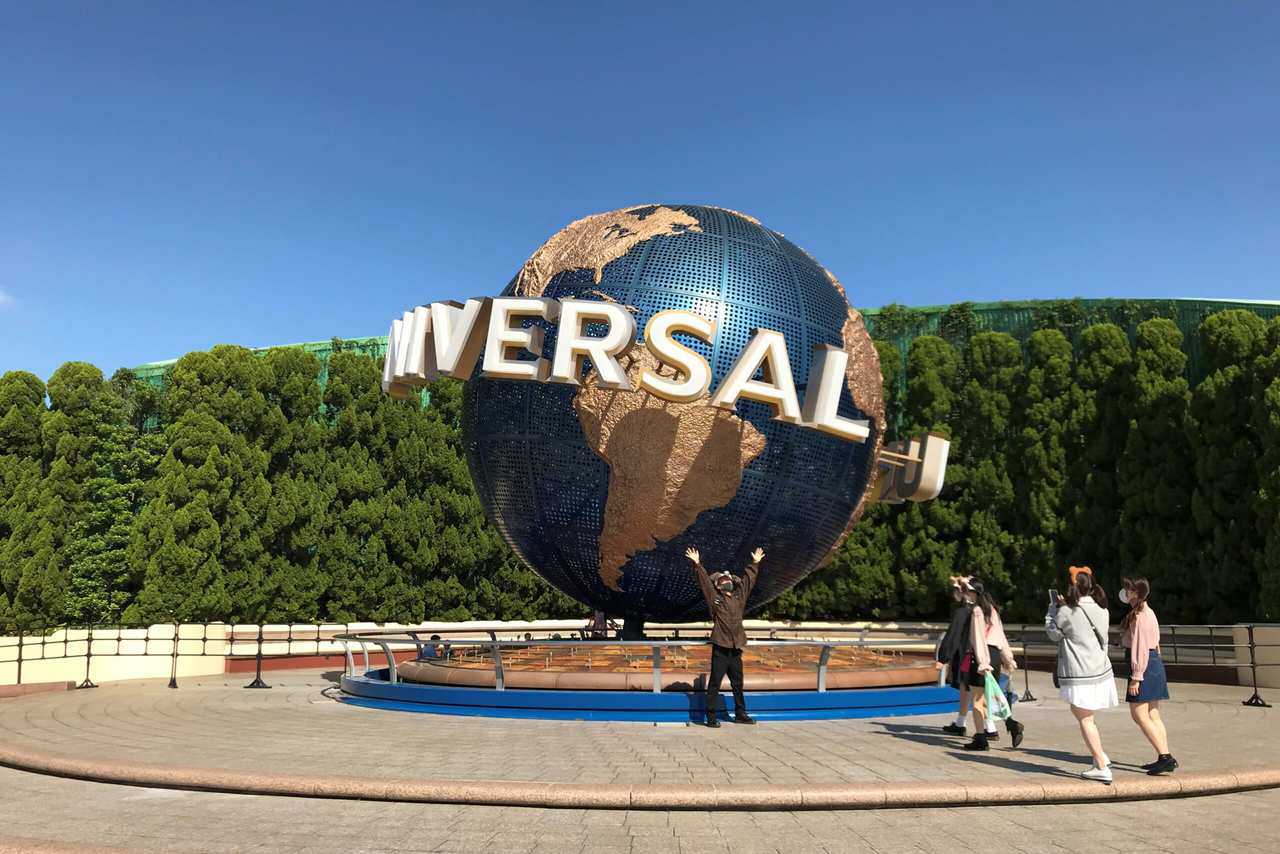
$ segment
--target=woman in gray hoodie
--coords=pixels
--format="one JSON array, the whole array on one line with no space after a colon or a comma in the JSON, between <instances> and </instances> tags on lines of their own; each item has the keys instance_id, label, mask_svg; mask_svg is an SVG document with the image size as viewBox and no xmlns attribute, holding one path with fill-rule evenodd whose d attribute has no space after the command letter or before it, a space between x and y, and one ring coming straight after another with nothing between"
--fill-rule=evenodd
<instances>
[{"instance_id":1,"label":"woman in gray hoodie","mask_svg":"<svg viewBox=\"0 0 1280 854\"><path fill-rule=\"evenodd\" d=\"M1055 677L1063 700L1069 703L1079 725L1082 737L1093 758L1093 766L1081 775L1086 778L1109 784L1113 781L1109 760L1104 751L1094 716L1094 711L1119 705L1114 676L1107 650L1109 612L1094 601L1092 574L1086 570L1073 573L1073 582L1065 596L1050 604L1045 620L1046 634L1059 645Z\"/></svg>"}]
</instances>

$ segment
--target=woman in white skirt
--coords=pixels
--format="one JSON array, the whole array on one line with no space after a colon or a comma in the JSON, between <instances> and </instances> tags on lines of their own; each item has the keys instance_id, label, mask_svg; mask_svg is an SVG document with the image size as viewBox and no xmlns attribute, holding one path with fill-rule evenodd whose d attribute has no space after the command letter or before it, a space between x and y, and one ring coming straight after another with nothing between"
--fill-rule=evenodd
<instances>
[{"instance_id":1,"label":"woman in white skirt","mask_svg":"<svg viewBox=\"0 0 1280 854\"><path fill-rule=\"evenodd\" d=\"M1088 569L1072 567L1072 585L1063 597L1054 596L1045 619L1046 633L1059 645L1055 682L1059 685L1061 698L1069 703L1080 728L1082 737L1093 758L1093 766L1084 772L1083 777L1109 784L1113 781L1109 760L1104 751L1094 716L1094 711L1118 706L1118 698L1111 664L1107 651L1109 613L1093 599L1093 577Z\"/></svg>"}]
</instances>

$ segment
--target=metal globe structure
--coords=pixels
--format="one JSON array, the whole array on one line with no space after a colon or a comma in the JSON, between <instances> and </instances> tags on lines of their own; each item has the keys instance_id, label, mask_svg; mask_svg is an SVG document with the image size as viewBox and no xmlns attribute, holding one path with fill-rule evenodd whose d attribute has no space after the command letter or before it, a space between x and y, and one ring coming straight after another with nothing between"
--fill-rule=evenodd
<instances>
[{"instance_id":1,"label":"metal globe structure","mask_svg":"<svg viewBox=\"0 0 1280 854\"><path fill-rule=\"evenodd\" d=\"M718 324L712 344L679 338L710 362L715 389L758 327L784 333L793 376L802 397L815 345L835 345L853 353L838 411L842 417L868 420L872 438L859 444L775 419L769 406L744 399L733 412L739 432L729 437L689 432L669 412L633 414L614 421L608 447L585 427L600 409L584 414L584 386L475 378L465 386L462 432L470 470L487 515L518 556L551 584L588 606L631 621L674 621L705 618L706 608L684 550L696 546L709 569L740 570L756 546L768 553L748 608L756 611L820 566L847 535L872 484L883 431L879 365L865 331L837 281L806 252L745 214L707 206L651 205L582 219L546 242L502 294L612 300L633 310L639 331L656 312L673 308L697 313ZM726 471L725 459L736 459L733 441L741 441L741 470ZM534 321L546 328L545 353L555 346L556 324ZM715 480L737 487L717 497L704 494Z\"/></svg>"}]
</instances>

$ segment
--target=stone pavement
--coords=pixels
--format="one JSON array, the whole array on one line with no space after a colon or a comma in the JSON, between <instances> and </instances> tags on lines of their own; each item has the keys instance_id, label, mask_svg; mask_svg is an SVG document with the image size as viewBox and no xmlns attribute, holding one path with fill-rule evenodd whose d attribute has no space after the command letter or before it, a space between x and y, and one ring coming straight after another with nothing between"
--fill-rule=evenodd
<instances>
[{"instance_id":1,"label":"stone pavement","mask_svg":"<svg viewBox=\"0 0 1280 854\"><path fill-rule=\"evenodd\" d=\"M358 852L381 851L536 854L811 854L959 854L988 839L979 850L1004 854L1111 854L1115 852L1172 852L1176 854L1269 854L1280 850L1280 790L1186 799L1078 805L790 812L635 812L402 804L237 795L136 788L53 778L0 768L0 853L15 850L46 851L91 848L187 852Z\"/></svg>"},{"instance_id":2,"label":"stone pavement","mask_svg":"<svg viewBox=\"0 0 1280 854\"><path fill-rule=\"evenodd\" d=\"M1045 677L1033 675L1032 690L1043 700L1014 707L1029 733L1021 751L1002 747L979 756L960 751L960 741L937 733L944 716L766 724L708 730L698 727L459 718L364 709L332 701L331 684L318 672L272 675L272 691L243 690L244 678L191 681L172 692L161 683L119 683L92 690L0 701L0 742L18 748L105 761L163 763L254 771L406 778L490 779L601 784L750 784L780 786L882 781L1019 782L1074 779L1087 762L1074 724ZM832 812L654 812L375 803L187 792L80 782L0 768L0 851L8 839L166 850L311 850L580 851L953 851L977 831L996 833L1010 851L1280 851L1280 790L1189 799L1076 805ZM1280 766L1280 717L1275 709L1242 708L1237 687L1175 685L1166 714L1174 750L1188 772L1234 767ZM1105 744L1121 778L1142 779L1134 766L1152 757L1122 707L1100 715ZM1134 828L1148 828L1152 835L1135 841Z\"/></svg>"}]
</instances>

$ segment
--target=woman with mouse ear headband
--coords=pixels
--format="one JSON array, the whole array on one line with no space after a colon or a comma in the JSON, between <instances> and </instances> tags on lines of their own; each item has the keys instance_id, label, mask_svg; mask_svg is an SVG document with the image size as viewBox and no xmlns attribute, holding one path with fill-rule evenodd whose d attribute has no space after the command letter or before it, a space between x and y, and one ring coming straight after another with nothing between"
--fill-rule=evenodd
<instances>
[{"instance_id":1,"label":"woman with mouse ear headband","mask_svg":"<svg viewBox=\"0 0 1280 854\"><path fill-rule=\"evenodd\" d=\"M949 576L951 594L956 605L948 628L939 642L935 658L935 667L940 671L945 669L947 673L947 683L960 693L956 719L941 728L948 735L965 736L967 731L966 726L971 706L972 696L968 682L961 673L961 663L968 646L970 635L971 608L964 600L964 588L972 581L972 576ZM999 737L993 721L987 735Z\"/></svg>"},{"instance_id":2,"label":"woman with mouse ear headband","mask_svg":"<svg viewBox=\"0 0 1280 854\"><path fill-rule=\"evenodd\" d=\"M1112 781L1110 761L1103 749L1094 712L1119 705L1108 649L1109 612L1096 601L1092 571L1087 567L1071 567L1072 582L1065 595L1051 604L1045 618L1046 633L1058 646L1055 682L1077 721L1083 740L1093 759L1092 766L1081 774L1084 778L1110 785Z\"/></svg>"}]
</instances>

